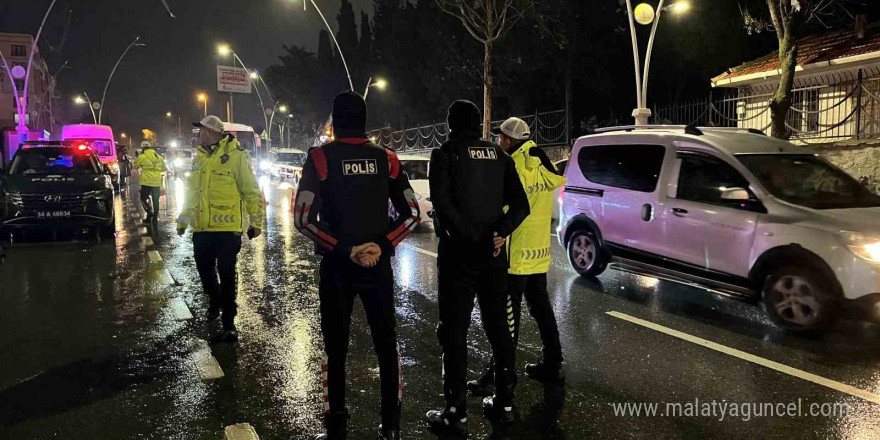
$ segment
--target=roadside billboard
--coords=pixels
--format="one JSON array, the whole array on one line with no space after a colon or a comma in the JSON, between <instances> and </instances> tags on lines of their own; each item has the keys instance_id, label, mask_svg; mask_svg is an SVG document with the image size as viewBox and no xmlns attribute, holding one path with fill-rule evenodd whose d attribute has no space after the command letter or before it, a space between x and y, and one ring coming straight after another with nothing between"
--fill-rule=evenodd
<instances>
[{"instance_id":1,"label":"roadside billboard","mask_svg":"<svg viewBox=\"0 0 880 440\"><path fill-rule=\"evenodd\" d=\"M248 71L243 68L217 65L217 83L218 91L222 92L237 93L242 93L251 94L251 83Z\"/></svg>"}]
</instances>

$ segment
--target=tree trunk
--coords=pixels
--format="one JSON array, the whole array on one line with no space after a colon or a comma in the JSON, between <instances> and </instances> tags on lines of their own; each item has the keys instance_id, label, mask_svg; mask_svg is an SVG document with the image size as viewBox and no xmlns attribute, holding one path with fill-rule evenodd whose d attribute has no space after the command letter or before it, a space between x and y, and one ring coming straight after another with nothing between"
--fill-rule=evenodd
<instances>
[{"instance_id":1,"label":"tree trunk","mask_svg":"<svg viewBox=\"0 0 880 440\"><path fill-rule=\"evenodd\" d=\"M492 68L492 63L493 41L487 41L484 46L484 72L483 76L484 80L483 119L483 131L482 135L484 139L489 139L490 135L492 111L492 87L493 83Z\"/></svg>"},{"instance_id":2,"label":"tree trunk","mask_svg":"<svg viewBox=\"0 0 880 440\"><path fill-rule=\"evenodd\" d=\"M786 126L787 115L792 105L792 92L797 62L798 48L797 39L790 33L783 38L779 38L779 47L780 81L777 89L769 104L771 112L771 132L773 137L786 140L790 138L792 133Z\"/></svg>"}]
</instances>

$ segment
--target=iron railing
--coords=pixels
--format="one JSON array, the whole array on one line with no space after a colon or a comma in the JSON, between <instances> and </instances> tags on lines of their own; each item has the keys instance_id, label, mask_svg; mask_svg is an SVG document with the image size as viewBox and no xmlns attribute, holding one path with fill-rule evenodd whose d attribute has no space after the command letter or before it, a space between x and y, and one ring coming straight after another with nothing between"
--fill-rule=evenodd
<instances>
[{"instance_id":1,"label":"iron railing","mask_svg":"<svg viewBox=\"0 0 880 440\"><path fill-rule=\"evenodd\" d=\"M396 151L411 154L426 152L438 147L448 139L449 132L446 122L396 131L390 128L375 129L369 132L370 136L378 144ZM560 110L523 116L519 116L531 127L532 139L540 146L568 145L570 141L569 129L567 122L567 115L565 110ZM491 123L492 128L499 127L504 120L498 120Z\"/></svg>"},{"instance_id":2,"label":"iron railing","mask_svg":"<svg viewBox=\"0 0 880 440\"><path fill-rule=\"evenodd\" d=\"M858 72L857 78L828 85L820 84L793 90L792 105L787 116L786 127L791 133L791 140L803 143L823 143L849 139L880 138L880 74L875 70ZM768 105L773 93L751 93L748 89L717 89L712 91L708 99L683 103L657 108L654 113L654 124L693 124L701 126L735 127L756 129L767 132L771 125L771 112Z\"/></svg>"}]
</instances>

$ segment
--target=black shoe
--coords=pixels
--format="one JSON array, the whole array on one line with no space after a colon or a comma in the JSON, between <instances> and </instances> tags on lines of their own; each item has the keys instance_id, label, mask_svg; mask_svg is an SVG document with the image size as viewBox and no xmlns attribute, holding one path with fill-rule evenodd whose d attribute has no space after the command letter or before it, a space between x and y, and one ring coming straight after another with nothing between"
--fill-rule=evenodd
<instances>
[{"instance_id":1,"label":"black shoe","mask_svg":"<svg viewBox=\"0 0 880 440\"><path fill-rule=\"evenodd\" d=\"M471 397L484 397L494 395L494 375L485 374L478 379L467 382L467 389Z\"/></svg>"},{"instance_id":2,"label":"black shoe","mask_svg":"<svg viewBox=\"0 0 880 440\"><path fill-rule=\"evenodd\" d=\"M400 429L387 429L389 430L383 429L383 425L379 425L378 431L378 435L377 440L400 440Z\"/></svg>"},{"instance_id":3,"label":"black shoe","mask_svg":"<svg viewBox=\"0 0 880 440\"><path fill-rule=\"evenodd\" d=\"M234 343L238 341L238 332L234 329L229 330L225 330L219 334L211 338L209 342L211 345L223 343Z\"/></svg>"},{"instance_id":4,"label":"black shoe","mask_svg":"<svg viewBox=\"0 0 880 440\"><path fill-rule=\"evenodd\" d=\"M147 225L148 225L152 224L152 220L150 216L148 216L143 220L142 224Z\"/></svg>"},{"instance_id":5,"label":"black shoe","mask_svg":"<svg viewBox=\"0 0 880 440\"><path fill-rule=\"evenodd\" d=\"M466 438L469 432L466 424L467 418L461 416L450 410L431 410L426 415L427 423L430 429L435 432L454 436L462 438Z\"/></svg>"},{"instance_id":6,"label":"black shoe","mask_svg":"<svg viewBox=\"0 0 880 440\"><path fill-rule=\"evenodd\" d=\"M209 307L207 311L206 318L208 322L213 321L220 317L220 311L219 307Z\"/></svg>"},{"instance_id":7,"label":"black shoe","mask_svg":"<svg viewBox=\"0 0 880 440\"><path fill-rule=\"evenodd\" d=\"M496 417L505 424L510 424L514 422L514 416L513 405L511 402L510 406L498 407L495 406L495 402L496 396L490 396L483 399L483 407L488 416L492 416Z\"/></svg>"},{"instance_id":8,"label":"black shoe","mask_svg":"<svg viewBox=\"0 0 880 440\"><path fill-rule=\"evenodd\" d=\"M536 364L526 364L525 369L526 375L535 380L552 383L564 383L564 373L560 364L552 364L541 361Z\"/></svg>"},{"instance_id":9,"label":"black shoe","mask_svg":"<svg viewBox=\"0 0 880 440\"><path fill-rule=\"evenodd\" d=\"M314 440L346 440L347 436L347 430L348 420L350 417L347 411L342 412L325 414L325 421L326 433L318 435Z\"/></svg>"}]
</instances>

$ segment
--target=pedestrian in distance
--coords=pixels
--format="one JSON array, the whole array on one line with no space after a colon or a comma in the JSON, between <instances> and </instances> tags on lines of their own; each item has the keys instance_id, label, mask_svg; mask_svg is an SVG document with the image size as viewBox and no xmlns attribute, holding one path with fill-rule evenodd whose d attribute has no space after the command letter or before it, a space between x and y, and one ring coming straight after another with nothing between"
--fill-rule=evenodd
<instances>
[{"instance_id":1,"label":"pedestrian in distance","mask_svg":"<svg viewBox=\"0 0 880 440\"><path fill-rule=\"evenodd\" d=\"M541 362L525 365L526 374L536 380L559 383L563 380L562 365L563 358L556 318L547 291L547 275L551 261L551 232L553 197L555 190L566 182L542 149L538 148L535 142L529 140L531 133L528 123L518 118L509 118L492 132L499 137L499 146L513 158L519 178L526 192L530 208L530 214L520 226L514 230L507 242L510 259L508 282L507 315L508 324L514 343L514 348L518 344L522 301L524 294L531 316L536 320L543 344L543 356ZM473 396L492 395L494 379L493 363L491 359L487 369L479 379L468 382L468 389Z\"/></svg>"},{"instance_id":2,"label":"pedestrian in distance","mask_svg":"<svg viewBox=\"0 0 880 440\"><path fill-rule=\"evenodd\" d=\"M508 261L504 238L510 235L529 214L528 200L518 177L514 161L496 144L480 139L481 112L472 102L460 100L453 103L448 111L449 140L432 152L430 163L430 189L435 212L435 231L439 235L438 264L438 296L440 320L437 331L442 353L444 393L446 404L444 409L429 411L426 416L429 425L436 433L459 436L467 436L467 337L475 296L479 303L483 326L492 348L495 362L494 371L495 395L484 398L483 407L491 415L506 423L513 422L514 387L515 383L513 339L507 328L506 309Z\"/></svg>"},{"instance_id":3,"label":"pedestrian in distance","mask_svg":"<svg viewBox=\"0 0 880 440\"><path fill-rule=\"evenodd\" d=\"M159 210L159 202L161 194L161 189L163 181L163 174L166 170L165 160L159 155L148 141L142 141L141 146L143 151L134 162L133 167L140 170L139 182L140 186L140 200L145 211L146 217L143 224L151 224L157 221Z\"/></svg>"},{"instance_id":4,"label":"pedestrian in distance","mask_svg":"<svg viewBox=\"0 0 880 440\"><path fill-rule=\"evenodd\" d=\"M248 238L253 239L261 235L265 213L264 200L252 168L250 153L230 134L224 134L224 124L217 116L209 115L193 126L199 127L199 145L192 163L191 175L186 181L183 208L178 218L177 233L181 237L190 225L194 231L192 236L194 257L204 292L209 298L207 321L213 321L222 315L223 331L211 339L212 343L238 341L238 331L235 325L237 286L236 262L242 243L242 234L246 229Z\"/></svg>"},{"instance_id":5,"label":"pedestrian in distance","mask_svg":"<svg viewBox=\"0 0 880 440\"><path fill-rule=\"evenodd\" d=\"M321 324L327 358L323 369L326 434L318 436L318 440L344 440L347 436L348 412L345 406L345 370L354 297L359 295L365 310L379 364L381 396L381 424L377 433L380 440L399 439L402 389L399 348L397 344L393 281L391 261L396 246L416 228L420 220L419 204L396 154L373 143L366 137L366 106L362 97L354 92L346 92L335 97L332 114L335 141L309 151L295 199L294 224L299 231L316 243L316 254L321 255L319 293ZM398 215L389 226L389 199Z\"/></svg>"}]
</instances>

